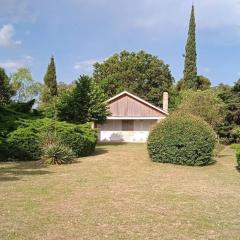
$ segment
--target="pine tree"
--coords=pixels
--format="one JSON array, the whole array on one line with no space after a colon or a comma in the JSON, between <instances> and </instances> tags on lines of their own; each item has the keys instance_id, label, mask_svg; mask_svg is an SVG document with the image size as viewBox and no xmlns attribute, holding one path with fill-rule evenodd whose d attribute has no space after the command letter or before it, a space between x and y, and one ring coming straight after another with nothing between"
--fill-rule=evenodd
<instances>
[{"instance_id":1,"label":"pine tree","mask_svg":"<svg viewBox=\"0 0 240 240\"><path fill-rule=\"evenodd\" d=\"M42 99L42 101L46 103L50 101L56 96L58 95L57 87L56 70L54 59L53 55L51 58L50 64L48 66L47 71L44 77L44 85L45 83Z\"/></svg>"},{"instance_id":2,"label":"pine tree","mask_svg":"<svg viewBox=\"0 0 240 240\"><path fill-rule=\"evenodd\" d=\"M106 102L105 104L106 97L103 91L99 87L90 77L83 75L76 81L74 89L68 91L61 95L57 103L57 114L59 119L63 121L71 122L76 123L81 123L81 124L89 122L94 121L98 123L103 123L106 119L109 114Z\"/></svg>"},{"instance_id":3,"label":"pine tree","mask_svg":"<svg viewBox=\"0 0 240 240\"><path fill-rule=\"evenodd\" d=\"M186 89L196 89L197 87L197 61L196 42L196 26L195 19L194 6L192 6L191 16L189 26L188 37L186 46L185 51L186 51L185 56L184 76L183 79L183 88Z\"/></svg>"}]
</instances>

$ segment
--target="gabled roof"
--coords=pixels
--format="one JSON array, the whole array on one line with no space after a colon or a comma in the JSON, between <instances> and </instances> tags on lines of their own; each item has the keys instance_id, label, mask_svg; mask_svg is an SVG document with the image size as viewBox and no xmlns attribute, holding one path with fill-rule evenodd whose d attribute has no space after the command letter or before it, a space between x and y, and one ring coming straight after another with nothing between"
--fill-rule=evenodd
<instances>
[{"instance_id":1,"label":"gabled roof","mask_svg":"<svg viewBox=\"0 0 240 240\"><path fill-rule=\"evenodd\" d=\"M140 102L160 112L166 115L170 114L169 113L160 108L159 108L148 102L140 98L135 95L132 94L127 91L124 91L107 100L106 102L109 103L120 97L124 95L127 95Z\"/></svg>"}]
</instances>

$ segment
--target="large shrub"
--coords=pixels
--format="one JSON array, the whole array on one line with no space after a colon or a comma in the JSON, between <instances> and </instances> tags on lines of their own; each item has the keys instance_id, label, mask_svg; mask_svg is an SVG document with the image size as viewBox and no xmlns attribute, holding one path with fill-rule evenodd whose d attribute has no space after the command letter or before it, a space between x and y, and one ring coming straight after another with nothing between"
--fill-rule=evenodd
<instances>
[{"instance_id":1,"label":"large shrub","mask_svg":"<svg viewBox=\"0 0 240 240\"><path fill-rule=\"evenodd\" d=\"M194 165L201 166L209 164L211 161L216 138L213 130L205 121L190 114L175 113L165 120L156 125L154 129L150 133L148 140L148 149L150 156L152 160L158 162L169 163L194 166Z\"/></svg>"},{"instance_id":2,"label":"large shrub","mask_svg":"<svg viewBox=\"0 0 240 240\"><path fill-rule=\"evenodd\" d=\"M230 146L232 147L231 148L235 150L236 152L237 166L237 167L240 171L240 144L234 144Z\"/></svg>"},{"instance_id":3,"label":"large shrub","mask_svg":"<svg viewBox=\"0 0 240 240\"><path fill-rule=\"evenodd\" d=\"M240 151L239 149L236 153L237 162L238 166L238 169L240 169Z\"/></svg>"},{"instance_id":4,"label":"large shrub","mask_svg":"<svg viewBox=\"0 0 240 240\"><path fill-rule=\"evenodd\" d=\"M91 154L95 151L95 147L97 142L97 136L95 130L92 130L89 124L79 125L70 124L66 124L63 126L57 126L57 130L58 136L64 144L73 149L74 153L79 157L83 156L87 156Z\"/></svg>"},{"instance_id":5,"label":"large shrub","mask_svg":"<svg viewBox=\"0 0 240 240\"><path fill-rule=\"evenodd\" d=\"M178 111L180 111L184 113L188 113L198 117L200 117L208 123L215 129L223 122L224 116L223 106L224 106L223 102L218 97L214 91L210 90L207 90L203 91L187 91L181 92L182 98L181 103L178 107Z\"/></svg>"},{"instance_id":6,"label":"large shrub","mask_svg":"<svg viewBox=\"0 0 240 240\"><path fill-rule=\"evenodd\" d=\"M10 133L7 140L9 147L8 156L15 159L22 160L35 160L39 159L42 153L42 135L47 131L51 131L56 128L56 134L58 138L60 143L72 149L77 157L91 155L94 152L97 138L95 130L91 129L90 124L80 125L71 124L64 122L54 122L53 120L45 118L46 119L30 120L26 120L15 130Z\"/></svg>"},{"instance_id":7,"label":"large shrub","mask_svg":"<svg viewBox=\"0 0 240 240\"><path fill-rule=\"evenodd\" d=\"M7 140L9 149L8 154L9 158L21 160L32 160L39 159L41 152L40 144L39 140L38 133L39 130L31 126L27 127L19 128L18 129L10 133L10 134Z\"/></svg>"}]
</instances>

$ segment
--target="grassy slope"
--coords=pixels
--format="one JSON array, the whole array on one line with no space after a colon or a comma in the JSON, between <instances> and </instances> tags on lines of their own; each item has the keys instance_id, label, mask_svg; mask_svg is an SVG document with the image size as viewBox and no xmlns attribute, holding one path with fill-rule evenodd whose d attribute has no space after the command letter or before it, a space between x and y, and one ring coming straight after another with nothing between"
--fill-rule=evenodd
<instances>
[{"instance_id":1,"label":"grassy slope","mask_svg":"<svg viewBox=\"0 0 240 240\"><path fill-rule=\"evenodd\" d=\"M65 239L159 239L204 239L222 239L235 240L240 238L240 213L239 209L240 197L240 174L235 168L234 151L228 147L223 150L216 165L199 168L187 167L154 163L149 160L144 145L137 145L99 146L96 156L84 158L72 165L43 167L37 162L19 163L0 163L0 235L2 240L19 239L23 240L30 239L58 240Z\"/></svg>"}]
</instances>

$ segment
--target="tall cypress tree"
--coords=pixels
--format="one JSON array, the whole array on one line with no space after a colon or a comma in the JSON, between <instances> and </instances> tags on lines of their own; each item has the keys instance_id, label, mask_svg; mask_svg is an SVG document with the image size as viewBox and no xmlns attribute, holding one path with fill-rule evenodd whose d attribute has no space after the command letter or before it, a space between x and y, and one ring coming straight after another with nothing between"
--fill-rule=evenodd
<instances>
[{"instance_id":1,"label":"tall cypress tree","mask_svg":"<svg viewBox=\"0 0 240 240\"><path fill-rule=\"evenodd\" d=\"M185 51L185 64L184 68L183 87L185 89L196 89L197 87L197 61L196 42L196 28L195 17L194 6L192 6L192 8L189 26L188 37L186 46Z\"/></svg>"},{"instance_id":2,"label":"tall cypress tree","mask_svg":"<svg viewBox=\"0 0 240 240\"><path fill-rule=\"evenodd\" d=\"M54 97L57 96L58 92L57 87L56 70L54 59L54 58L52 55L50 62L50 63L48 66L47 71L44 77L44 81L45 87L44 89L42 101L44 102L48 102L50 100Z\"/></svg>"}]
</instances>

